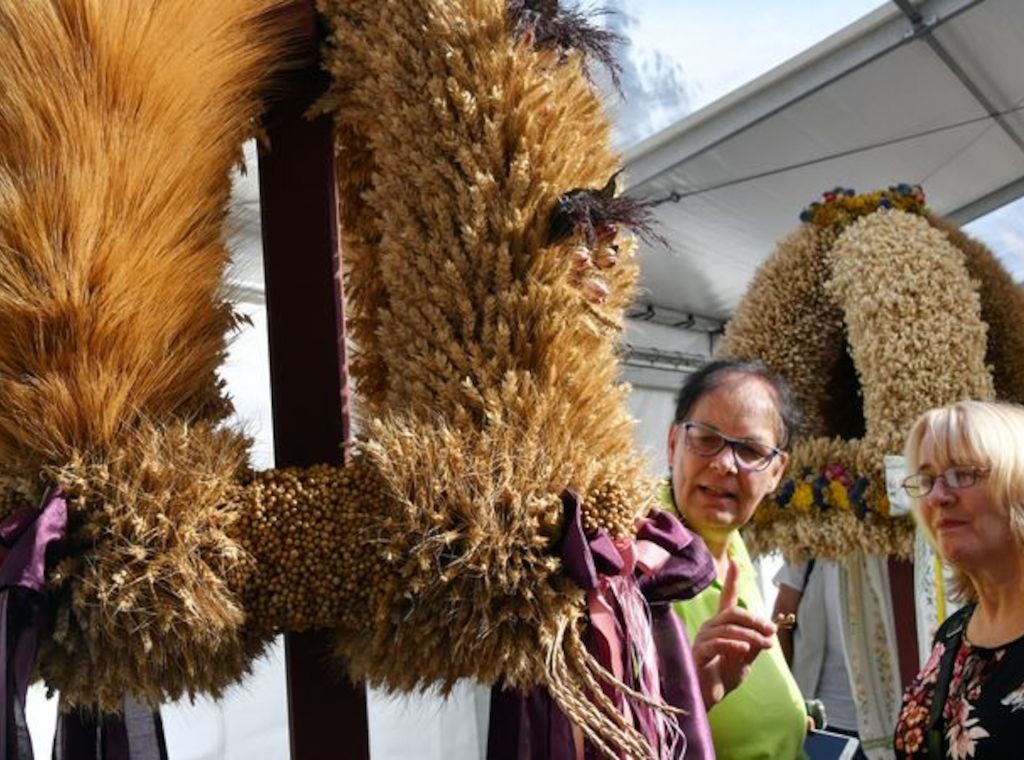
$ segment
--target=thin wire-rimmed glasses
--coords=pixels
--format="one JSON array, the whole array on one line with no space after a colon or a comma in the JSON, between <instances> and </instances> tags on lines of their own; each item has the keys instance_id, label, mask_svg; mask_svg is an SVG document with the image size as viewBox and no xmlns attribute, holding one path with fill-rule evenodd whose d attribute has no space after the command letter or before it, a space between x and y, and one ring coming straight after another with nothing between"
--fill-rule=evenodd
<instances>
[{"instance_id":1,"label":"thin wire-rimmed glasses","mask_svg":"<svg viewBox=\"0 0 1024 760\"><path fill-rule=\"evenodd\" d=\"M942 479L947 487L951 489L963 489L974 485L978 479L988 474L990 469L968 465L954 465L937 474L925 472L919 472L904 479L901 485L905 492L912 498L919 499L927 495L932 489L937 481Z\"/></svg>"},{"instance_id":2,"label":"thin wire-rimmed glasses","mask_svg":"<svg viewBox=\"0 0 1024 760\"><path fill-rule=\"evenodd\" d=\"M748 471L760 471L766 469L781 450L765 443L755 440L729 437L712 427L704 424L690 421L685 421L678 424L683 428L685 444L688 450L702 457L710 458L716 456L726 445L731 448L737 468Z\"/></svg>"}]
</instances>

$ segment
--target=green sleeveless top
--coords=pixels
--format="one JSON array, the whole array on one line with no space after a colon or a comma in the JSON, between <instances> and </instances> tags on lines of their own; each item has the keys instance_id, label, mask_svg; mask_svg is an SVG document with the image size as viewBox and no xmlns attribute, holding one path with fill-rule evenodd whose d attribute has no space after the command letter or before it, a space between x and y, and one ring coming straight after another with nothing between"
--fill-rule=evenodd
<instances>
[{"instance_id":1,"label":"green sleeveless top","mask_svg":"<svg viewBox=\"0 0 1024 760\"><path fill-rule=\"evenodd\" d=\"M753 662L748 676L741 684L710 710L708 714L717 760L797 760L807 757L803 751L806 712L802 695L788 668L776 638L773 648L761 652ZM722 590L722 584L717 580L693 599L674 603L674 609L686 626L691 642L702 624L717 613ZM738 533L733 533L728 548L729 553L739 564L739 605L764 615L764 603L756 584L756 574L744 544Z\"/></svg>"}]
</instances>

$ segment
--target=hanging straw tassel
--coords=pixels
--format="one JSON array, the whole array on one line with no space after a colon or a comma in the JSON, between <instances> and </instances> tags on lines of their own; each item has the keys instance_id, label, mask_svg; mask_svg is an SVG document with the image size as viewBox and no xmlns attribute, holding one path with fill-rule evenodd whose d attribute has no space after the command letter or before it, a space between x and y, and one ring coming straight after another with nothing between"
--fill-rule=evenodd
<instances>
[{"instance_id":1,"label":"hanging straw tassel","mask_svg":"<svg viewBox=\"0 0 1024 760\"><path fill-rule=\"evenodd\" d=\"M624 756L636 759L664 760L676 756L684 739L675 718L685 712L632 688L609 672L585 646L576 623L568 622L557 630L546 658L546 686L556 704L583 733L587 740L607 758L618 760ZM604 686L609 686L638 705L650 709L661 728L656 746L626 718L622 711L606 693Z\"/></svg>"},{"instance_id":2,"label":"hanging straw tassel","mask_svg":"<svg viewBox=\"0 0 1024 760\"><path fill-rule=\"evenodd\" d=\"M628 723L613 701L606 696L594 673L603 669L598 661L586 649L575 624L566 622L557 630L546 658L546 685L556 704L583 733L587 740L609 760L618 760L624 755L635 760L642 758L659 759L641 733Z\"/></svg>"}]
</instances>

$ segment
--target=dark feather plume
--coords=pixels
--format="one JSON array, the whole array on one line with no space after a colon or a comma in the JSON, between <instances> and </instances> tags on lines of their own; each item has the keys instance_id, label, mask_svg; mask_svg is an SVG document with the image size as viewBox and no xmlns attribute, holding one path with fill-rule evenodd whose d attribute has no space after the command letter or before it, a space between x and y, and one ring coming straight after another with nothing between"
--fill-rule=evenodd
<instances>
[{"instance_id":1,"label":"dark feather plume","mask_svg":"<svg viewBox=\"0 0 1024 760\"><path fill-rule=\"evenodd\" d=\"M569 8L563 7L558 0L508 0L508 11L510 22L517 38L530 38L536 46L554 45L564 54L574 49L584 55L584 68L589 77L588 61L595 60L607 69L614 85L621 93L621 68L613 52L614 47L627 41L622 35L597 27L593 21L596 17L614 13L606 8L585 12L576 7Z\"/></svg>"},{"instance_id":2,"label":"dark feather plume","mask_svg":"<svg viewBox=\"0 0 1024 760\"><path fill-rule=\"evenodd\" d=\"M593 246L602 230L611 227L624 226L629 228L648 244L658 243L667 246L667 241L656 232L651 202L626 196L615 196L618 172L601 189L583 188L572 189L559 198L549 220L548 244L555 244L578 232L582 235L588 246Z\"/></svg>"}]
</instances>

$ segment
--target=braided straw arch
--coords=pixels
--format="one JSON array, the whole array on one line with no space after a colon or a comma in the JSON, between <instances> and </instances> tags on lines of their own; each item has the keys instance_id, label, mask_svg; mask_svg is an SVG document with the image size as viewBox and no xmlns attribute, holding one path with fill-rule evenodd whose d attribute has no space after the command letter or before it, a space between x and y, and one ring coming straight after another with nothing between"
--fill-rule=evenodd
<instances>
[{"instance_id":1,"label":"braided straw arch","mask_svg":"<svg viewBox=\"0 0 1024 760\"><path fill-rule=\"evenodd\" d=\"M359 580L367 592L364 618L339 632L337 651L354 675L393 690L445 687L464 677L526 689L542 684L589 739L609 756L647 756L651 751L596 684L603 674L581 643L585 614L584 593L566 577L557 553L565 488L580 495L587 528L604 527L615 537L633 536L635 516L649 511L655 490L635 449L614 351L625 305L631 300L637 271L631 239L607 229L556 235L552 219L561 199L604 188L619 166L599 95L587 78L579 51L553 46L541 33L517 28L506 0L321 0L333 32L325 57L334 84L321 105L335 116L342 231L355 357L352 364L367 441L362 452L391 495L383 512L372 502L359 509L377 555ZM589 260L591 250L601 273L581 286L574 263Z\"/></svg>"},{"instance_id":2,"label":"braided straw arch","mask_svg":"<svg viewBox=\"0 0 1024 760\"><path fill-rule=\"evenodd\" d=\"M884 454L901 454L905 432L920 412L964 398L1021 400L1019 325L1024 324L1024 296L988 250L948 224L925 213L921 191L903 186L870 194L832 193L804 214L805 224L784 239L758 271L730 322L720 352L727 356L756 356L789 380L805 412L806 425L794 445L788 470L778 490L764 500L745 532L752 551L762 553L779 549L789 557L839 557L857 551L907 556L912 550L913 525L907 517L890 517L883 462Z\"/></svg>"}]
</instances>

